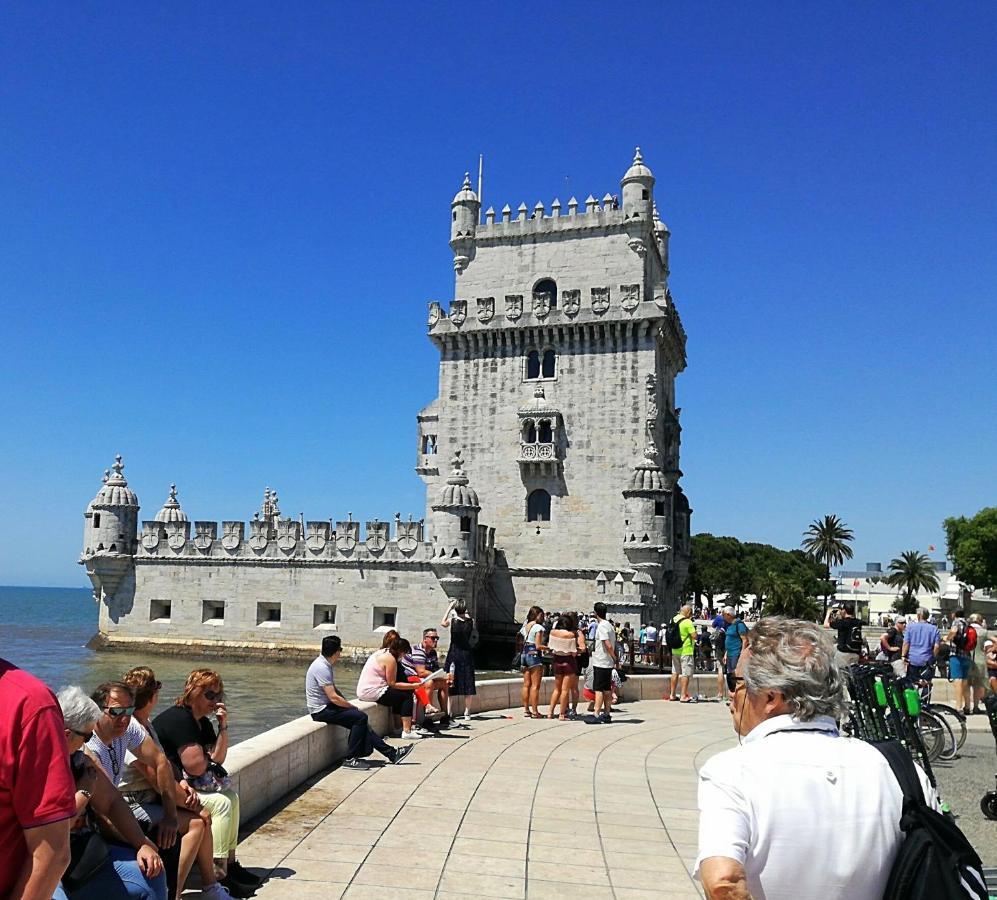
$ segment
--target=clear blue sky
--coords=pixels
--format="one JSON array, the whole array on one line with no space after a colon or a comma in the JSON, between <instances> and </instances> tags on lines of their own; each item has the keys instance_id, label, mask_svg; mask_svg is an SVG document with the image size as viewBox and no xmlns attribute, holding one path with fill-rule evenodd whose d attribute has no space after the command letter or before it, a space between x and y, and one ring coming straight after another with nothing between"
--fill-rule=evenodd
<instances>
[{"instance_id":1,"label":"clear blue sky","mask_svg":"<svg viewBox=\"0 0 997 900\"><path fill-rule=\"evenodd\" d=\"M9 3L0 12L0 471L4 472L0 529L0 583L79 585L82 513L117 451L150 519L175 480L190 518L250 518L265 485L278 487L284 512L313 518L421 515L423 486L414 473L415 413L435 396L437 354L425 336L426 301L453 297L448 203L480 151L486 155L485 204L517 204L616 191L637 143L655 174L660 212L672 231L672 289L689 335L689 367L678 383L684 426L682 462L696 529L794 547L811 519L835 512L855 529L857 563L942 544L941 519L994 504L997 481L997 311L997 6L991 3L927 4L730 3L526 4Z\"/></svg>"}]
</instances>

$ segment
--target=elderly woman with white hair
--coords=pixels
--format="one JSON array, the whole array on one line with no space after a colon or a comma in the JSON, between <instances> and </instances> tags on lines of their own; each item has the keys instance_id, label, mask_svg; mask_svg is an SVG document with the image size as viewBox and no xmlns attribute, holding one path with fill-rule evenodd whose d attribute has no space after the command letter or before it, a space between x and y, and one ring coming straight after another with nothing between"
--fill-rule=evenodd
<instances>
[{"instance_id":1,"label":"elderly woman with white hair","mask_svg":"<svg viewBox=\"0 0 997 900\"><path fill-rule=\"evenodd\" d=\"M57 695L63 715L72 771L76 784L77 815L70 830L71 861L54 896L60 900L103 900L126 897L138 900L166 900L167 888L162 861L155 846L145 835L120 793L103 772L81 749L92 736L101 711L95 702L78 687L65 687ZM116 834L114 840L105 841L99 824L110 826Z\"/></svg>"}]
</instances>

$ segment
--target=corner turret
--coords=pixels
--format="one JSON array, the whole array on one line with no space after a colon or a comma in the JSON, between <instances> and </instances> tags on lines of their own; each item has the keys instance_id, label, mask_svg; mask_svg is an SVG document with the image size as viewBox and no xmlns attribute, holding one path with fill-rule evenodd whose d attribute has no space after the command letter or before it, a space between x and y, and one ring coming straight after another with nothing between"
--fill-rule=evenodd
<instances>
[{"instance_id":1,"label":"corner turret","mask_svg":"<svg viewBox=\"0 0 997 900\"><path fill-rule=\"evenodd\" d=\"M472 188L469 173L465 173L463 185L452 201L451 246L454 253L454 267L459 274L470 261L480 214L480 202Z\"/></svg>"},{"instance_id":2,"label":"corner turret","mask_svg":"<svg viewBox=\"0 0 997 900\"><path fill-rule=\"evenodd\" d=\"M85 566L93 586L95 600L114 596L125 576L133 571L137 540L138 498L129 487L123 473L124 465L120 453L110 471L105 471L102 486L88 506L85 515L83 552L79 561Z\"/></svg>"},{"instance_id":3,"label":"corner turret","mask_svg":"<svg viewBox=\"0 0 997 900\"><path fill-rule=\"evenodd\" d=\"M441 491L436 503L431 506L434 538L433 555L435 561L455 560L473 562L477 555L477 522L480 506L477 494L469 485L469 480L463 469L463 461L459 450L454 453L451 473Z\"/></svg>"},{"instance_id":4,"label":"corner turret","mask_svg":"<svg viewBox=\"0 0 997 900\"><path fill-rule=\"evenodd\" d=\"M640 149L637 146L632 164L621 180L624 220L636 217L650 221L652 217L654 177L649 168L644 165Z\"/></svg>"}]
</instances>

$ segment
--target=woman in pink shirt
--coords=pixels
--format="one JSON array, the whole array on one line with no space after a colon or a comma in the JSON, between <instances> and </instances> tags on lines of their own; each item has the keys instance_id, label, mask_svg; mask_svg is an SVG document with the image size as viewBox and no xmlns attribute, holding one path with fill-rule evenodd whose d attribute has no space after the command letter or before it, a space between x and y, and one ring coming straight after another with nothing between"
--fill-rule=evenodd
<instances>
[{"instance_id":1,"label":"woman in pink shirt","mask_svg":"<svg viewBox=\"0 0 997 900\"><path fill-rule=\"evenodd\" d=\"M378 703L389 708L402 719L402 739L417 740L423 736L412 730L412 721L414 701L414 691L422 685L418 683L408 683L398 664L398 659L411 651L411 644L405 639L396 636L387 647L372 654L365 663L357 684L357 699Z\"/></svg>"}]
</instances>

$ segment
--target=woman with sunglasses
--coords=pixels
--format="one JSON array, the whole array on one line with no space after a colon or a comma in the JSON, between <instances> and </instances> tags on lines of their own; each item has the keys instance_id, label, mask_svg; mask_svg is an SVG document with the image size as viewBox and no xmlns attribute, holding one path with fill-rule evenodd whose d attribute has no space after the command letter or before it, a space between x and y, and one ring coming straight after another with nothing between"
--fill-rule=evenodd
<instances>
[{"instance_id":1,"label":"woman with sunglasses","mask_svg":"<svg viewBox=\"0 0 997 900\"><path fill-rule=\"evenodd\" d=\"M59 900L114 900L125 897L137 900L166 900L167 886L162 861L154 844L145 835L126 802L98 765L83 752L83 747L93 736L101 711L97 704L78 687L65 687L58 693L58 701L62 711L71 767L76 785L76 817L73 823L70 838L73 859L54 895ZM95 815L109 822L116 831L115 839L106 841L106 859L101 863L98 852L96 868L82 862L86 845L92 841L99 843Z\"/></svg>"},{"instance_id":2,"label":"woman with sunglasses","mask_svg":"<svg viewBox=\"0 0 997 900\"><path fill-rule=\"evenodd\" d=\"M174 898L181 894L196 857L201 877L202 891L210 900L227 900L232 894L217 881L213 863L213 842L210 828L211 818L203 806L196 792L186 780L180 780L176 787L178 832L181 836L175 882L170 884L170 896ZM143 726L151 739L162 749L162 743L151 720L152 713L157 704L162 685L150 668L142 666L131 669L122 678L122 682L130 686L134 693L135 711L132 718ZM126 800L133 806L147 807L160 801L149 768L129 754L119 787ZM166 875L171 882L169 867Z\"/></svg>"},{"instance_id":3,"label":"woman with sunglasses","mask_svg":"<svg viewBox=\"0 0 997 900\"><path fill-rule=\"evenodd\" d=\"M227 775L222 767L228 751L228 713L224 703L223 683L217 672L209 669L196 669L188 675L183 692L172 707L159 714L153 722L167 756L182 773L184 778L195 790L203 806L211 816L211 830L215 856L214 861L220 875L220 882L234 896L244 897L250 894L262 883L261 879L243 867L236 859L240 807L238 794L229 786ZM217 733L208 717L215 714L218 724Z\"/></svg>"}]
</instances>

